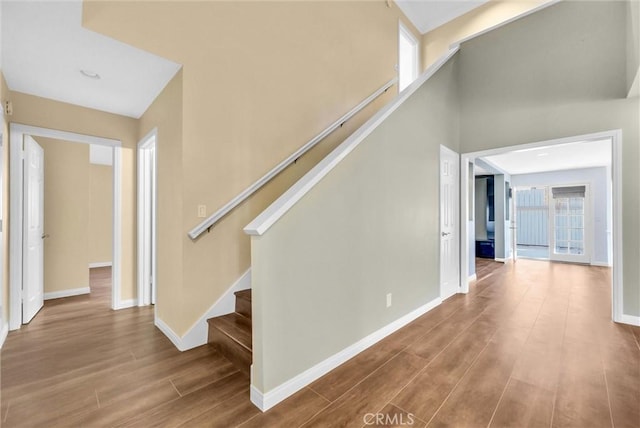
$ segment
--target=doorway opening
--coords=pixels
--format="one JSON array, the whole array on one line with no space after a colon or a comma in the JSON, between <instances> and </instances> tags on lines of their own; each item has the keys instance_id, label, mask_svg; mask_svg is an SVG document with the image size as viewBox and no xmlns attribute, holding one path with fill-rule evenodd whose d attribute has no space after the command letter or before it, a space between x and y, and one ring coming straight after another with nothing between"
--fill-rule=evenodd
<instances>
[{"instance_id":1,"label":"doorway opening","mask_svg":"<svg viewBox=\"0 0 640 428\"><path fill-rule=\"evenodd\" d=\"M611 267L612 287L612 319L619 322L623 319L622 304L622 240L621 151L622 137L620 129L604 132L465 154L462 155L463 182L469 182L469 186L462 186L463 216L469 220L469 226L461 228L465 236L461 241L463 292L468 292L470 278L474 271L474 261L479 252L472 232L485 221L478 214L479 203L486 198L486 192L478 188L474 174L500 176L508 185L493 190L496 213L510 206L511 218L496 219L493 244L497 253L489 258L499 261L515 260L519 257L527 257L526 250L536 258L543 258L548 253L548 260L588 264ZM543 164L548 169L515 171L502 161L508 160L516 164L519 158L522 168ZM503 246L502 259L497 255L499 243ZM568 155L563 161L560 155L564 150ZM536 222L539 226L538 231L532 226ZM499 240L498 233L501 229L503 233Z\"/></svg>"},{"instance_id":2,"label":"doorway opening","mask_svg":"<svg viewBox=\"0 0 640 428\"><path fill-rule=\"evenodd\" d=\"M112 267L111 309L119 309L126 306L120 300L121 275L121 142L116 140L39 127L16 124L10 124L10 215L12 220L9 225L10 239L9 330L15 330L37 313L42 306L45 297L43 276L44 270L44 242L49 238L51 231L45 231L45 225L38 213L45 207L41 198L43 186L36 186L39 182L38 175L44 171L44 157L30 156L38 152L34 138L58 140L73 143L102 146L108 148L113 166L111 177L112 194L111 209L111 255L109 256ZM83 294L74 289L52 297L65 297L67 292ZM69 217L73 217L73 212L68 212Z\"/></svg>"},{"instance_id":3,"label":"doorway opening","mask_svg":"<svg viewBox=\"0 0 640 428\"><path fill-rule=\"evenodd\" d=\"M157 199L157 132L155 128L139 142L138 147L138 266L138 306L144 306L156 303L156 221Z\"/></svg>"}]
</instances>

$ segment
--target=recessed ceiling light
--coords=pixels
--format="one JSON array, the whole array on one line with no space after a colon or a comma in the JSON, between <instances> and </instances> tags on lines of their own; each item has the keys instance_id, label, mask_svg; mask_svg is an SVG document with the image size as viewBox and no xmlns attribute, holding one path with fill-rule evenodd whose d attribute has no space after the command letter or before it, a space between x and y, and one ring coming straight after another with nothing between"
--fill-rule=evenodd
<instances>
[{"instance_id":1,"label":"recessed ceiling light","mask_svg":"<svg viewBox=\"0 0 640 428\"><path fill-rule=\"evenodd\" d=\"M83 69L79 71L82 75L88 78L95 79L97 80L101 78L101 76L97 73L89 70Z\"/></svg>"}]
</instances>

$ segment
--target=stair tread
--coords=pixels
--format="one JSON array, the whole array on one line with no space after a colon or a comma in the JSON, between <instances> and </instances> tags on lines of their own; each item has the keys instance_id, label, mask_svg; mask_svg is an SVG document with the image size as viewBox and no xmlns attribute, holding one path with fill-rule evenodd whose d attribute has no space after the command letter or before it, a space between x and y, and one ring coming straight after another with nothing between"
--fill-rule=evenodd
<instances>
[{"instance_id":1,"label":"stair tread","mask_svg":"<svg viewBox=\"0 0 640 428\"><path fill-rule=\"evenodd\" d=\"M244 290L238 291L234 293L237 299L243 299L251 301L251 289L246 289L248 290Z\"/></svg>"},{"instance_id":2,"label":"stair tread","mask_svg":"<svg viewBox=\"0 0 640 428\"><path fill-rule=\"evenodd\" d=\"M252 328L251 319L237 313L229 314L209 319L208 322L213 326L231 338L250 352L252 351Z\"/></svg>"}]
</instances>

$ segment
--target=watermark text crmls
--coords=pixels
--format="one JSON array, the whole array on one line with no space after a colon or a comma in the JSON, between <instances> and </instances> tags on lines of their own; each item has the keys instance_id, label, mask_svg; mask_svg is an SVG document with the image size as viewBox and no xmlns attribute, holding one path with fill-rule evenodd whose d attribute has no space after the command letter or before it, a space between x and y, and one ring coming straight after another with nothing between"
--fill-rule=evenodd
<instances>
[{"instance_id":1,"label":"watermark text crmls","mask_svg":"<svg viewBox=\"0 0 640 428\"><path fill-rule=\"evenodd\" d=\"M375 425L384 426L392 425L397 426L411 426L415 423L415 418L414 414L410 413L395 413L393 414L381 413L366 413L363 418L363 421L366 426L377 426Z\"/></svg>"}]
</instances>

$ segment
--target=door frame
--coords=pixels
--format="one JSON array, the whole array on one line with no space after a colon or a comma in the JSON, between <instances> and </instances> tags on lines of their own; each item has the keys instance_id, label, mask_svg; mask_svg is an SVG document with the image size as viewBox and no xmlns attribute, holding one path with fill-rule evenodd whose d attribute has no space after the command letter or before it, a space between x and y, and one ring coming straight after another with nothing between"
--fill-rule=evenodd
<instances>
[{"instance_id":1,"label":"door frame","mask_svg":"<svg viewBox=\"0 0 640 428\"><path fill-rule=\"evenodd\" d=\"M156 240L157 208L157 128L153 128L145 137L141 139L137 146L137 209L138 232L137 247L137 267L138 279L137 283L138 301L138 306L144 306L155 304L157 287L156 288L157 274L157 244ZM145 193L150 191L148 184L151 184L153 209L152 210ZM154 157L150 160L149 149L154 149ZM149 162L153 160L153 168L149 172ZM152 267L150 271L145 268L149 263ZM148 174L154 174L149 183ZM144 284L152 284L150 290ZM151 229L151 234L145 233Z\"/></svg>"},{"instance_id":2,"label":"door frame","mask_svg":"<svg viewBox=\"0 0 640 428\"><path fill-rule=\"evenodd\" d=\"M113 148L113 238L112 283L112 309L119 309L121 305L121 292L122 232L122 152L120 140L105 138L35 126L11 123L9 128L10 140L10 199L9 203L10 213L9 230L10 236L9 253L9 330L18 330L22 324L23 254L23 138L25 134L35 137L43 137L79 143L108 146Z\"/></svg>"},{"instance_id":3,"label":"door frame","mask_svg":"<svg viewBox=\"0 0 640 428\"><path fill-rule=\"evenodd\" d=\"M612 181L612 220L613 238L612 248L613 252L612 263L612 319L616 322L625 322L626 317L623 313L623 256L622 231L622 129L617 129L608 131L518 145L461 154L461 183L466 183L469 178L469 170L468 166L475 158L500 154L512 151L554 145L585 142L606 139L610 139L612 143L611 175ZM462 273L461 280L462 284L461 292L468 293L469 289L469 245L468 241L469 235L468 228L464 226L461 230L461 267ZM471 207L468 200L468 186L461 186L461 218L468 218Z\"/></svg>"}]
</instances>

